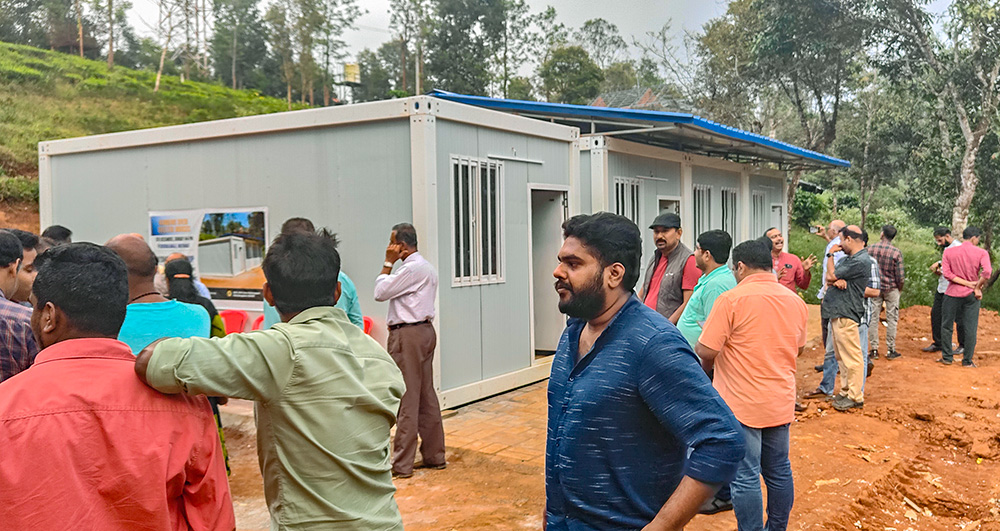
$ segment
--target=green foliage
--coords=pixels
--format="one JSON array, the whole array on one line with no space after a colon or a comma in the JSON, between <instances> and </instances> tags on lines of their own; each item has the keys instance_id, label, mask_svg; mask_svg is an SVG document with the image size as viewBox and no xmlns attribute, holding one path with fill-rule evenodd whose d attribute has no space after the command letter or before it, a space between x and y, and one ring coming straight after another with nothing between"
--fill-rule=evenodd
<instances>
[{"instance_id":1,"label":"green foliage","mask_svg":"<svg viewBox=\"0 0 1000 531\"><path fill-rule=\"evenodd\" d=\"M479 0L436 0L435 22L426 43L427 70L435 88L466 94L486 95L493 80L491 68L505 31L504 4L498 1L486 2Z\"/></svg>"},{"instance_id":2,"label":"green foliage","mask_svg":"<svg viewBox=\"0 0 1000 531\"><path fill-rule=\"evenodd\" d=\"M0 43L0 165L11 175L31 175L37 172L37 145L39 141L283 111L288 108L284 101L262 96L255 91L237 91L218 85L194 82L181 83L177 77L163 76L159 93L152 92L155 72L117 67L109 70L105 63L21 45ZM35 72L28 81L22 73L26 71Z\"/></svg>"},{"instance_id":3,"label":"green foliage","mask_svg":"<svg viewBox=\"0 0 1000 531\"><path fill-rule=\"evenodd\" d=\"M0 201L5 201L9 200L18 201L33 202L38 200L39 186L37 180L25 177L12 177L0 176Z\"/></svg>"},{"instance_id":4,"label":"green foliage","mask_svg":"<svg viewBox=\"0 0 1000 531\"><path fill-rule=\"evenodd\" d=\"M553 50L550 59L541 65L539 72L548 101L561 103L582 104L587 104L598 94L603 77L603 73L596 63L592 61L586 51L578 46L569 46Z\"/></svg>"},{"instance_id":5,"label":"green foliage","mask_svg":"<svg viewBox=\"0 0 1000 531\"><path fill-rule=\"evenodd\" d=\"M798 227L807 228L819 220L820 215L828 211L828 206L821 195L802 190L798 190L795 195L793 203L792 216L792 220Z\"/></svg>"}]
</instances>

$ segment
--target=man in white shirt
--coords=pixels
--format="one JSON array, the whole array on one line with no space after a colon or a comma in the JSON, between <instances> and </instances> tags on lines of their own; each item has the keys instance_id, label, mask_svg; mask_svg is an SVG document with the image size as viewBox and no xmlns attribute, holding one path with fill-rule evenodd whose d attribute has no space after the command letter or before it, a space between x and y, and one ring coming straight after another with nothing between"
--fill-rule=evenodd
<instances>
[{"instance_id":1,"label":"man in white shirt","mask_svg":"<svg viewBox=\"0 0 1000 531\"><path fill-rule=\"evenodd\" d=\"M395 436L393 442L392 473L394 477L407 478L412 476L418 433L421 440L420 448L424 468L441 469L446 467L444 434L438 399L434 388L433 373L433 358L437 340L432 321L435 316L435 300L438 283L437 270L417 251L417 236L413 225L405 222L393 226L382 270L375 282L374 299L379 302L388 301L387 323L389 330L387 349L402 373L406 387L399 409ZM392 268L397 260L402 260L402 264L393 275Z\"/></svg>"}]
</instances>

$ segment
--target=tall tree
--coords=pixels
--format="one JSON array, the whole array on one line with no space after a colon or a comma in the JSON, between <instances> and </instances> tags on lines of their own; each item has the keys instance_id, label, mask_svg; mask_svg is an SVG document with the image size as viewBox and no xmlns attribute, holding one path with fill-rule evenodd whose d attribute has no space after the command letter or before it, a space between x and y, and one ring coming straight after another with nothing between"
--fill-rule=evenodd
<instances>
[{"instance_id":1,"label":"tall tree","mask_svg":"<svg viewBox=\"0 0 1000 531\"><path fill-rule=\"evenodd\" d=\"M498 45L498 49L493 61L495 72L494 76L499 84L499 93L506 99L509 95L509 85L522 65L528 62L532 52L545 40L535 29L535 17L530 14L525 0L502 0L503 16L503 27Z\"/></svg>"},{"instance_id":2,"label":"tall tree","mask_svg":"<svg viewBox=\"0 0 1000 531\"><path fill-rule=\"evenodd\" d=\"M286 97L288 109L291 110L292 85L295 75L296 69L292 37L294 29L289 16L289 6L287 1L279 1L269 6L264 18L270 46L280 65L281 75L286 87Z\"/></svg>"},{"instance_id":3,"label":"tall tree","mask_svg":"<svg viewBox=\"0 0 1000 531\"><path fill-rule=\"evenodd\" d=\"M267 54L267 35L256 0L215 0L213 7L214 11L215 25L210 48L216 75L226 84L234 88L244 87L247 76L263 64Z\"/></svg>"},{"instance_id":4,"label":"tall tree","mask_svg":"<svg viewBox=\"0 0 1000 531\"><path fill-rule=\"evenodd\" d=\"M503 14L502 3L498 1L466 0L437 0L434 26L427 39L427 62L428 74L437 88L467 94L488 95L492 79L490 64L497 51L503 30Z\"/></svg>"},{"instance_id":5,"label":"tall tree","mask_svg":"<svg viewBox=\"0 0 1000 531\"><path fill-rule=\"evenodd\" d=\"M398 72L398 90L407 91L408 87L408 77L407 73L409 69L408 52L412 46L415 52L414 65L414 70L422 70L423 60L423 43L430 29L429 15L434 11L430 0L390 0L390 28L396 35L398 39L398 66L394 70ZM414 94L417 90L414 85Z\"/></svg>"},{"instance_id":6,"label":"tall tree","mask_svg":"<svg viewBox=\"0 0 1000 531\"><path fill-rule=\"evenodd\" d=\"M598 95L603 77L603 73L599 66L593 61L581 46L569 46L554 50L550 59L541 65L538 75L543 82L543 88L548 101L561 103L586 104Z\"/></svg>"},{"instance_id":7,"label":"tall tree","mask_svg":"<svg viewBox=\"0 0 1000 531\"><path fill-rule=\"evenodd\" d=\"M362 13L355 0L321 0L321 9L322 21L319 27L321 45L323 57L323 85L324 105L329 106L331 102L331 73L332 61L343 58L345 54L346 43L342 38L343 33L348 30L354 28L355 22Z\"/></svg>"},{"instance_id":8,"label":"tall tree","mask_svg":"<svg viewBox=\"0 0 1000 531\"><path fill-rule=\"evenodd\" d=\"M885 41L884 49L890 73L897 75L905 73L927 73L923 90L928 97L936 98L943 122L953 120L957 122L963 144L959 166L960 183L952 211L952 230L959 233L966 227L979 181L977 163L982 143L995 122L1000 96L997 83L1000 69L1000 6L993 0L953 0L943 27L945 33L940 36L935 31L932 17L922 8L926 1L901 0L877 0ZM948 135L941 134L942 151L946 153L952 149Z\"/></svg>"},{"instance_id":9,"label":"tall tree","mask_svg":"<svg viewBox=\"0 0 1000 531\"><path fill-rule=\"evenodd\" d=\"M627 52L628 45L621 35L617 26L602 18L594 18L586 21L581 28L574 33L574 38L581 47L588 52L589 56L602 69L623 57Z\"/></svg>"}]
</instances>

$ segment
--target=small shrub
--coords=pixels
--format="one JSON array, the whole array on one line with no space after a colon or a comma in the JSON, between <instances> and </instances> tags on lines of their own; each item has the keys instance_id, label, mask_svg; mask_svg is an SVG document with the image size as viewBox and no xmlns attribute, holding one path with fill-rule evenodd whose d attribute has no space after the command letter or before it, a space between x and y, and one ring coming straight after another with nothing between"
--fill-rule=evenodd
<instances>
[{"instance_id":1,"label":"small shrub","mask_svg":"<svg viewBox=\"0 0 1000 531\"><path fill-rule=\"evenodd\" d=\"M824 214L828 211L828 206L821 195L803 190L798 190L795 195L793 203L792 219L795 224L804 228L808 228Z\"/></svg>"},{"instance_id":2,"label":"small shrub","mask_svg":"<svg viewBox=\"0 0 1000 531\"><path fill-rule=\"evenodd\" d=\"M39 189L37 180L24 177L0 177L0 201L10 200L17 201L25 201L38 202Z\"/></svg>"}]
</instances>

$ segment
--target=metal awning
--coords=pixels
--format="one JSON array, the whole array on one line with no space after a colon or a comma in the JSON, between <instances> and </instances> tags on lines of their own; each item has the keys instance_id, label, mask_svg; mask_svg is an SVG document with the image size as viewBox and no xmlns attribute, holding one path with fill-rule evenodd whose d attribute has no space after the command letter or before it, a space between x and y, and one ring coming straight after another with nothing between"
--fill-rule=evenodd
<instances>
[{"instance_id":1,"label":"metal awning","mask_svg":"<svg viewBox=\"0 0 1000 531\"><path fill-rule=\"evenodd\" d=\"M635 142L691 153L725 159L741 163L772 164L781 170L799 170L850 167L850 162L832 157L757 134L723 125L691 114L659 111L599 107L493 98L458 94L444 91L433 91L428 94L437 98L548 121L579 128L582 134L604 134Z\"/></svg>"}]
</instances>

